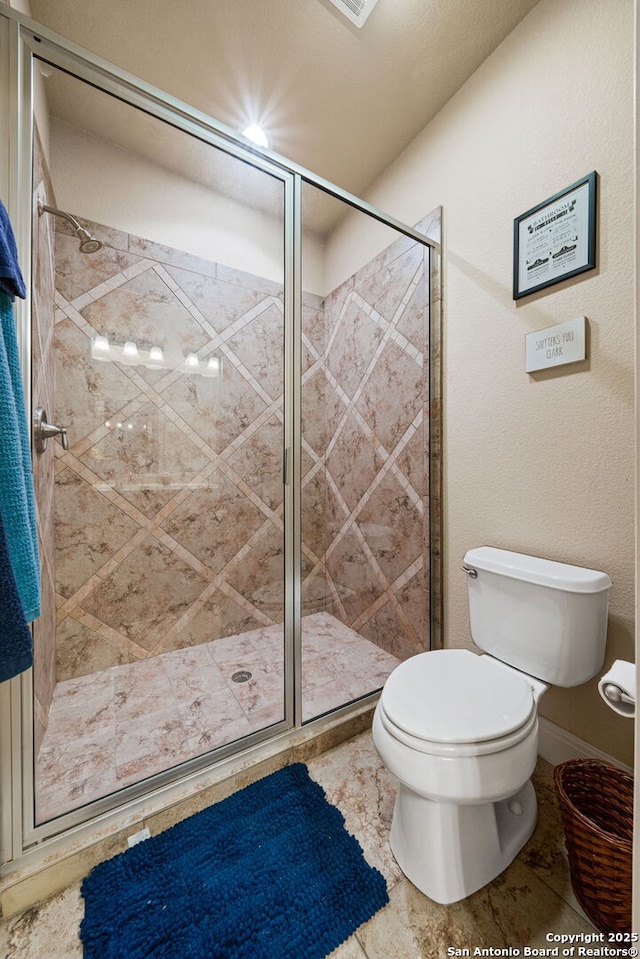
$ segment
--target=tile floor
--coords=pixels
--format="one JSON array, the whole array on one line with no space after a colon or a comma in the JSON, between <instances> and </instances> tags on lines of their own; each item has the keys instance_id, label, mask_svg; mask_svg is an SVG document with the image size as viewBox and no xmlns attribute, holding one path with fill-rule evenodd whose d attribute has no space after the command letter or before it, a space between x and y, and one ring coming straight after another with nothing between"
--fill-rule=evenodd
<instances>
[{"instance_id":1,"label":"tile floor","mask_svg":"<svg viewBox=\"0 0 640 959\"><path fill-rule=\"evenodd\" d=\"M117 666L57 684L36 771L36 805L39 823L284 719L283 648L282 626L274 625L130 664ZM303 719L310 719L380 688L399 661L327 613L316 613L302 618ZM252 673L247 682L233 682L232 675L242 670Z\"/></svg>"},{"instance_id":2,"label":"tile floor","mask_svg":"<svg viewBox=\"0 0 640 959\"><path fill-rule=\"evenodd\" d=\"M449 949L495 949L531 947L548 948L547 933L591 933L595 930L580 912L571 891L558 810L552 783L552 766L540 759L534 777L539 806L539 819L534 835L511 866L493 882L464 901L445 907L432 902L402 876L387 843L395 788L391 775L382 767L373 747L369 731L307 762L311 776L323 786L329 800L342 810L348 830L357 837L369 862L381 870L388 883L390 903L331 954L331 959L446 959ZM37 906L0 923L0 955L7 959L80 959L83 950L77 934L83 908L77 884Z\"/></svg>"}]
</instances>

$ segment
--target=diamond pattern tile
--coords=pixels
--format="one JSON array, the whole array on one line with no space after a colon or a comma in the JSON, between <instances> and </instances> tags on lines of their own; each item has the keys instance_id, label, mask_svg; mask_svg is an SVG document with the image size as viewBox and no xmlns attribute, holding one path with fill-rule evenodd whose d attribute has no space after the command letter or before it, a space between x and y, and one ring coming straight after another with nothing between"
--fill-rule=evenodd
<instances>
[{"instance_id":1,"label":"diamond pattern tile","mask_svg":"<svg viewBox=\"0 0 640 959\"><path fill-rule=\"evenodd\" d=\"M226 342L228 348L272 400L278 399L283 393L283 338L284 322L282 308L274 301L266 310L257 316Z\"/></svg>"},{"instance_id":2,"label":"diamond pattern tile","mask_svg":"<svg viewBox=\"0 0 640 959\"><path fill-rule=\"evenodd\" d=\"M93 266L78 256L78 273L72 287L73 253L62 233L57 294L57 395L74 427L71 452L56 451L61 475L75 488L91 533L76 555L87 575L64 571L58 588L60 630L66 622L70 640L63 644L58 667L64 677L83 669L78 650L87 647L85 630L99 638L101 661L116 663L210 641L212 629L220 637L282 620L283 543L282 428L282 291L274 283L91 223L87 227L113 244ZM390 640L377 624L381 607L406 586L407 569L424 570L425 511L416 508L424 492L425 422L426 289L423 251L401 239L323 300L306 294L303 315L304 370L303 401L303 571L306 601L312 610L323 603L348 624L370 625L368 635L384 648ZM100 333L118 345L133 339L141 350L161 346L166 362L161 370L92 359L91 340ZM190 351L203 366L211 355L223 363L220 376L191 375L182 364ZM398 627L411 643L423 632L401 616ZM74 528L73 504L61 508L60 527ZM393 530L383 544L380 529Z\"/></svg>"},{"instance_id":3,"label":"diamond pattern tile","mask_svg":"<svg viewBox=\"0 0 640 959\"><path fill-rule=\"evenodd\" d=\"M359 387L374 356L383 334L382 328L362 309L367 305L362 301L349 297L339 323L336 333L329 342L326 355L327 367L344 392L351 398Z\"/></svg>"},{"instance_id":4,"label":"diamond pattern tile","mask_svg":"<svg viewBox=\"0 0 640 959\"><path fill-rule=\"evenodd\" d=\"M140 528L135 522L74 471L67 467L57 474L55 482L55 521L57 590L61 596L68 598L84 585Z\"/></svg>"},{"instance_id":5,"label":"diamond pattern tile","mask_svg":"<svg viewBox=\"0 0 640 959\"><path fill-rule=\"evenodd\" d=\"M207 333L176 296L155 269L150 268L81 308L80 312L94 330L119 346L128 341L134 341L139 349L149 350L153 346L161 347L167 360L176 365L183 360L188 352L195 352L206 344L210 338ZM144 379L146 372L141 366L140 372Z\"/></svg>"},{"instance_id":6,"label":"diamond pattern tile","mask_svg":"<svg viewBox=\"0 0 640 959\"><path fill-rule=\"evenodd\" d=\"M138 662L121 665L57 684L48 726L36 767L37 819L42 822L220 746L232 742L284 718L283 627L272 625ZM399 661L324 612L303 619L303 716L308 719L378 689ZM231 676L241 668L253 674L247 683L235 683Z\"/></svg>"},{"instance_id":7,"label":"diamond pattern tile","mask_svg":"<svg viewBox=\"0 0 640 959\"><path fill-rule=\"evenodd\" d=\"M233 452L229 454L226 460L237 476L272 510L277 510L281 505L283 500L282 467L282 450L284 445L283 424L280 416L273 416L261 424L258 430L254 433Z\"/></svg>"},{"instance_id":8,"label":"diamond pattern tile","mask_svg":"<svg viewBox=\"0 0 640 959\"><path fill-rule=\"evenodd\" d=\"M380 569L388 581L392 583L423 554L425 548L423 516L417 505L413 503L396 477L388 472L375 489L366 504L357 515L357 525Z\"/></svg>"},{"instance_id":9,"label":"diamond pattern tile","mask_svg":"<svg viewBox=\"0 0 640 959\"><path fill-rule=\"evenodd\" d=\"M248 381L229 359L223 358L222 376L218 379L184 375L174 381L161 391L162 399L175 413L183 423L187 424L214 453L223 453L267 408L268 404L250 385Z\"/></svg>"},{"instance_id":10,"label":"diamond pattern tile","mask_svg":"<svg viewBox=\"0 0 640 959\"><path fill-rule=\"evenodd\" d=\"M193 305L203 316L217 333L221 333L240 318L255 309L264 299L263 293L232 284L215 277L205 276L197 272L167 265L166 270Z\"/></svg>"},{"instance_id":11,"label":"diamond pattern tile","mask_svg":"<svg viewBox=\"0 0 640 959\"><path fill-rule=\"evenodd\" d=\"M212 475L207 482L194 491L177 507L163 524L165 531L206 566L218 574L237 553L239 543L246 543L258 531L265 519L264 514L232 481L222 474L218 473Z\"/></svg>"},{"instance_id":12,"label":"diamond pattern tile","mask_svg":"<svg viewBox=\"0 0 640 959\"><path fill-rule=\"evenodd\" d=\"M143 649L152 651L160 644L165 633L199 596L209 581L195 572L181 557L150 535L108 576L83 600L83 609L134 642Z\"/></svg>"},{"instance_id":13,"label":"diamond pattern tile","mask_svg":"<svg viewBox=\"0 0 640 959\"><path fill-rule=\"evenodd\" d=\"M212 460L160 409L154 403L146 403L127 415L120 414L111 418L104 436L79 458L97 477L122 496L149 518L153 517L175 497L176 492L188 486Z\"/></svg>"},{"instance_id":14,"label":"diamond pattern tile","mask_svg":"<svg viewBox=\"0 0 640 959\"><path fill-rule=\"evenodd\" d=\"M64 233L63 224L56 223L55 249L56 288L68 301L72 300L124 271L139 262L139 257L117 247L106 243L99 252L90 256L79 255L77 236ZM78 222L84 222L78 217Z\"/></svg>"},{"instance_id":15,"label":"diamond pattern tile","mask_svg":"<svg viewBox=\"0 0 640 959\"><path fill-rule=\"evenodd\" d=\"M349 510L354 510L364 495L368 491L385 462L383 451L375 441L375 437L358 416L352 414L343 421L342 427L334 434L327 459L327 468Z\"/></svg>"},{"instance_id":16,"label":"diamond pattern tile","mask_svg":"<svg viewBox=\"0 0 640 959\"><path fill-rule=\"evenodd\" d=\"M424 403L424 376L422 368L403 351L393 340L389 340L380 355L367 381L366 389L359 396L356 407L384 449L392 454L407 429L422 410ZM389 395L393 397L393 403L388 402Z\"/></svg>"},{"instance_id":17,"label":"diamond pattern tile","mask_svg":"<svg viewBox=\"0 0 640 959\"><path fill-rule=\"evenodd\" d=\"M54 421L67 426L69 443L72 448L102 427L116 412L141 395L141 391L116 364L97 362L91 359L91 339L85 327L81 329L70 319L66 318L56 324L54 349L56 362L55 381L55 406L48 410Z\"/></svg>"}]
</instances>

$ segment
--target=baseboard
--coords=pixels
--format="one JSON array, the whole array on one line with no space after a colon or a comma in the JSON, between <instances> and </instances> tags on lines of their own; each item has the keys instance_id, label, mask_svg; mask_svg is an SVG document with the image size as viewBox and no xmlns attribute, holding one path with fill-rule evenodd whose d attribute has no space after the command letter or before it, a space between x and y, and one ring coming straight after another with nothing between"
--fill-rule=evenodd
<instances>
[{"instance_id":1,"label":"baseboard","mask_svg":"<svg viewBox=\"0 0 640 959\"><path fill-rule=\"evenodd\" d=\"M539 733L538 754L544 759L553 765L557 765L570 759L595 759L610 763L630 773L634 772L630 767L546 719L540 716L539 721Z\"/></svg>"}]
</instances>

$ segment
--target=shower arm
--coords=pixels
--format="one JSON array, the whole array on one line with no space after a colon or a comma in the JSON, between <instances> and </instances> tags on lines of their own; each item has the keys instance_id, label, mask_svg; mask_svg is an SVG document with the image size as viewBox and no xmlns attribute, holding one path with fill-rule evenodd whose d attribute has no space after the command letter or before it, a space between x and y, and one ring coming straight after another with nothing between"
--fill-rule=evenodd
<instances>
[{"instance_id":1,"label":"shower arm","mask_svg":"<svg viewBox=\"0 0 640 959\"><path fill-rule=\"evenodd\" d=\"M66 219L73 227L76 232L82 231L82 228L74 217L67 213L51 206L44 204L42 200L39 197L37 206L38 208L38 214L41 215L46 212Z\"/></svg>"},{"instance_id":2,"label":"shower arm","mask_svg":"<svg viewBox=\"0 0 640 959\"><path fill-rule=\"evenodd\" d=\"M77 237L80 241L79 251L84 254L91 254L95 253L103 247L102 241L98 240L82 227L74 217L67 213L54 207L44 204L41 198L38 198L37 208L39 217L46 212L65 219L71 224Z\"/></svg>"}]
</instances>

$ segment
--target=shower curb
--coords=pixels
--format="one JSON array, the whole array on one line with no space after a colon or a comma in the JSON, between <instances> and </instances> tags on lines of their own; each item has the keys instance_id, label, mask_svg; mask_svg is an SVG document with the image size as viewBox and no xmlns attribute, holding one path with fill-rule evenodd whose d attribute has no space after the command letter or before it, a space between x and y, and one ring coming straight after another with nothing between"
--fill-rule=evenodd
<instances>
[{"instance_id":1,"label":"shower curb","mask_svg":"<svg viewBox=\"0 0 640 959\"><path fill-rule=\"evenodd\" d=\"M330 717L300 729L291 730L282 736L235 756L232 763L221 762L200 775L186 790L184 784L176 783L173 801L170 792L148 797L138 804L136 809L112 814L95 825L71 830L69 834L46 841L0 869L0 919L4 919L24 910L79 881L97 864L125 850L130 836L145 827L154 835L272 772L292 763L308 761L371 727L375 703L368 702L347 716Z\"/></svg>"}]
</instances>

